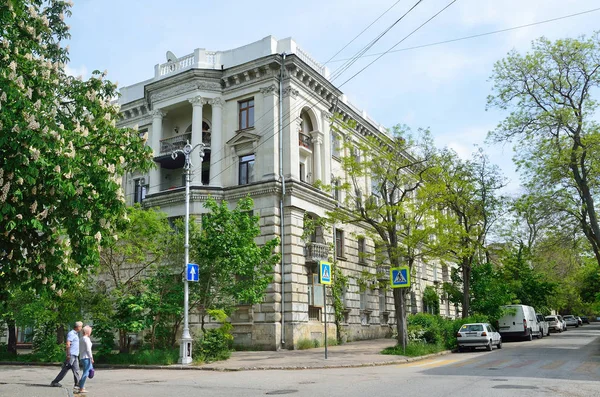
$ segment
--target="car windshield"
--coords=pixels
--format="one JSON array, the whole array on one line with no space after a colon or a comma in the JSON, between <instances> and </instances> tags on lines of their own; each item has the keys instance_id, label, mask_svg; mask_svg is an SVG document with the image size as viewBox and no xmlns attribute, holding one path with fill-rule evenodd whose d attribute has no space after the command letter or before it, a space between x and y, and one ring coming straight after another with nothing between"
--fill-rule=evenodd
<instances>
[{"instance_id":1,"label":"car windshield","mask_svg":"<svg viewBox=\"0 0 600 397\"><path fill-rule=\"evenodd\" d=\"M567 315L562 318L566 319L574 319L574 316L570 315Z\"/></svg>"},{"instance_id":2,"label":"car windshield","mask_svg":"<svg viewBox=\"0 0 600 397\"><path fill-rule=\"evenodd\" d=\"M483 325L481 324L465 324L467 325L463 325L460 331L465 332L472 332L483 331Z\"/></svg>"},{"instance_id":3,"label":"car windshield","mask_svg":"<svg viewBox=\"0 0 600 397\"><path fill-rule=\"evenodd\" d=\"M549 316L544 319L547 321L556 321L556 317L550 316Z\"/></svg>"}]
</instances>

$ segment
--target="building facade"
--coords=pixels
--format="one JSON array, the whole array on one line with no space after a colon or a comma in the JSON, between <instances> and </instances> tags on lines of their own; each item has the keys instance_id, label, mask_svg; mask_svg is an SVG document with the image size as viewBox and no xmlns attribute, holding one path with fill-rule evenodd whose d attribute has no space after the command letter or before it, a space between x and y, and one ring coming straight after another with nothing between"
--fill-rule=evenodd
<instances>
[{"instance_id":1,"label":"building facade","mask_svg":"<svg viewBox=\"0 0 600 397\"><path fill-rule=\"evenodd\" d=\"M329 71L315 61L291 39L278 40L270 36L234 50L212 52L197 48L192 54L177 58L169 52L167 62L155 66L153 78L121 89L121 126L138 128L140 134L148 134L148 143L154 151L157 167L146 174L129 174L124 179L125 194L130 204L139 202L146 207L158 207L172 218L185 215L185 185L182 156L173 159L170 153L189 142L193 145L205 144L204 157L194 152L190 193L190 214L199 215L205 211L203 203L210 196L234 204L240 198L250 194L255 203L254 215L260 215L261 236L258 244L278 236L281 240L282 263L274 268L274 279L262 303L250 306L240 306L233 317L235 344L260 346L269 349L292 348L302 339L323 339L326 314L329 335L336 335L331 305L326 305L317 272L318 261L333 256L351 282L343 295L345 332L349 340L390 336L395 321L391 291L375 286L366 288L356 281L360 273L377 273L373 258L374 243L363 236L360 226L341 225L331 228L319 228L309 235L305 232L305 218L319 219L343 202L342 193L329 188L345 178L340 162L345 150L331 126L332 110L340 114L342 119L356 121L356 127L342 139L358 140L368 135L385 138L388 131L352 105L329 78ZM449 270L432 264L419 264L415 270L409 312L425 311L420 294L427 285L438 286L449 279ZM442 298L441 315L453 317L456 309ZM201 321L191 308L190 323L192 328ZM365 179L365 190L371 183Z\"/></svg>"}]
</instances>

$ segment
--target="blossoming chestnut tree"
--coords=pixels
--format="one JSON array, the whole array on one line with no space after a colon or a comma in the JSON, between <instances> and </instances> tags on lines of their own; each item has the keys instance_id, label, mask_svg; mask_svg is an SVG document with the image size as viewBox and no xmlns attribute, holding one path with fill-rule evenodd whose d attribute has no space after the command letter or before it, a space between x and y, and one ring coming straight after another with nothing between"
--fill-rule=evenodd
<instances>
[{"instance_id":1,"label":"blossoming chestnut tree","mask_svg":"<svg viewBox=\"0 0 600 397\"><path fill-rule=\"evenodd\" d=\"M115 235L114 230L125 218L125 199L120 182L122 175L131 170L145 171L153 165L151 149L144 144L146 138L133 129L116 128L120 108L113 102L118 95L116 85L104 79L106 74L95 70L87 81L65 74L65 65L68 61L68 49L60 43L69 36L69 28L63 20L70 15L71 3L60 0L7 0L0 3L0 284L5 291L19 286L48 287L60 294L77 279L76 275L96 265L99 259L99 248Z\"/></svg>"}]
</instances>

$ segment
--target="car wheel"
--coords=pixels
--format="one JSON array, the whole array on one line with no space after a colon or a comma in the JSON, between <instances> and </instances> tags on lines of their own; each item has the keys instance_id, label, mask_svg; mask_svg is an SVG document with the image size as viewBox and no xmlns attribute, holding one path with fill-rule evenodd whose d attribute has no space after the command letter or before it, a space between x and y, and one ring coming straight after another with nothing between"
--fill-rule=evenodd
<instances>
[{"instance_id":1,"label":"car wheel","mask_svg":"<svg viewBox=\"0 0 600 397\"><path fill-rule=\"evenodd\" d=\"M487 346L486 347L486 348L488 351L492 351L493 349L492 341L491 338Z\"/></svg>"},{"instance_id":2,"label":"car wheel","mask_svg":"<svg viewBox=\"0 0 600 397\"><path fill-rule=\"evenodd\" d=\"M546 336L549 337L550 335L550 329L548 329L547 334Z\"/></svg>"},{"instance_id":3,"label":"car wheel","mask_svg":"<svg viewBox=\"0 0 600 397\"><path fill-rule=\"evenodd\" d=\"M527 338L528 338L528 341L532 341L533 340L533 336L531 332L531 330L529 330L529 334Z\"/></svg>"},{"instance_id":4,"label":"car wheel","mask_svg":"<svg viewBox=\"0 0 600 397\"><path fill-rule=\"evenodd\" d=\"M459 346L458 348L458 352L460 353L465 351L464 350L463 348Z\"/></svg>"},{"instance_id":5,"label":"car wheel","mask_svg":"<svg viewBox=\"0 0 600 397\"><path fill-rule=\"evenodd\" d=\"M543 329L541 329L538 334L538 339L543 339L544 336Z\"/></svg>"},{"instance_id":6,"label":"car wheel","mask_svg":"<svg viewBox=\"0 0 600 397\"><path fill-rule=\"evenodd\" d=\"M502 340L500 339L497 346L498 349L502 349Z\"/></svg>"}]
</instances>

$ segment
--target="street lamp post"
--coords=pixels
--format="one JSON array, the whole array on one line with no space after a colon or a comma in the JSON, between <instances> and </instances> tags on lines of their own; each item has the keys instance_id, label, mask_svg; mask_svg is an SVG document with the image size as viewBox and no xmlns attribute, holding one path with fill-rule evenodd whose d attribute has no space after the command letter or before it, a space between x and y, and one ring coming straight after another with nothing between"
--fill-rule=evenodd
<instances>
[{"instance_id":1,"label":"street lamp post","mask_svg":"<svg viewBox=\"0 0 600 397\"><path fill-rule=\"evenodd\" d=\"M186 181L185 190L185 242L184 246L185 250L185 257L184 272L186 273L184 279L184 326L180 346L179 364L190 364L192 361L192 338L189 331L189 322L188 318L189 304L189 292L187 270L189 259L189 199L190 195L189 188L191 177L191 154L196 148L200 147L199 155L201 164L204 156L204 151L207 147L202 143L192 146L188 141L185 146L181 149L174 150L171 155L174 160L179 154L183 154L185 160L184 165L184 169ZM200 182L201 185L201 177Z\"/></svg>"}]
</instances>

